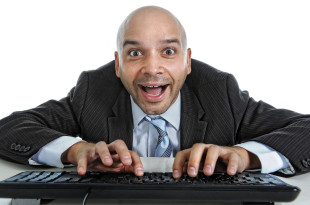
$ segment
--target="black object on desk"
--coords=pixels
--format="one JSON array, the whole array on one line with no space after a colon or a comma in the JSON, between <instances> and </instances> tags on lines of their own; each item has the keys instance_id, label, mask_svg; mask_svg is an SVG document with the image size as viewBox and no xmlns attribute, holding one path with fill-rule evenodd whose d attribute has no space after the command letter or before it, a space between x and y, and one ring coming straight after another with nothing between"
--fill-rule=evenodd
<instances>
[{"instance_id":1,"label":"black object on desk","mask_svg":"<svg viewBox=\"0 0 310 205\"><path fill-rule=\"evenodd\" d=\"M88 194L90 198L119 199L143 199L188 200L225 201L242 202L245 204L251 203L260 204L271 204L274 202L286 202L294 200L298 195L300 191L298 187L290 185L282 181L273 175L248 172L241 173L234 176L230 176L224 173L216 173L211 176L206 176L200 172L197 177L192 178L185 174L179 179L174 179L171 173L145 173L143 177L138 177L131 173L113 173L89 172L85 175L81 176L76 172L60 171L26 171L0 182L0 197L9 198L38 198L45 199L72 198L83 197Z\"/></svg>"}]
</instances>

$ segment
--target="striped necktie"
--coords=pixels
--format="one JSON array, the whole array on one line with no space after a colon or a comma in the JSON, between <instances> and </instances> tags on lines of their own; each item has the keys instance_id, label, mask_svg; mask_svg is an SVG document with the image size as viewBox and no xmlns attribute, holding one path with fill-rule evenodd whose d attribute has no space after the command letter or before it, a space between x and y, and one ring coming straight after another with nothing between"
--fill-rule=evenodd
<instances>
[{"instance_id":1,"label":"striped necktie","mask_svg":"<svg viewBox=\"0 0 310 205\"><path fill-rule=\"evenodd\" d=\"M159 116L155 118L152 118L148 115L144 118L148 121L155 127L159 134L157 143L155 151L155 157L171 157L172 155L172 146L167 133L166 128L166 121L162 118Z\"/></svg>"}]
</instances>

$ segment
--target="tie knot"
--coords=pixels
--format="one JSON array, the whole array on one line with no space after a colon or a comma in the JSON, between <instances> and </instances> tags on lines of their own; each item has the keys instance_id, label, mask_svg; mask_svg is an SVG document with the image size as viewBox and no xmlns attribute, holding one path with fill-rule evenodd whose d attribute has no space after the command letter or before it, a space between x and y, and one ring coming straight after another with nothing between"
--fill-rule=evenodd
<instances>
[{"instance_id":1,"label":"tie knot","mask_svg":"<svg viewBox=\"0 0 310 205\"><path fill-rule=\"evenodd\" d=\"M148 115L147 116L146 114L145 119L148 121L156 127L166 132L166 121L160 116L152 117Z\"/></svg>"},{"instance_id":2,"label":"tie knot","mask_svg":"<svg viewBox=\"0 0 310 205\"><path fill-rule=\"evenodd\" d=\"M172 150L173 152L172 146L169 139L168 135L166 131L166 121L161 117L160 116L152 117L148 115L144 118L148 121L155 127L159 134L154 157L171 157L172 155Z\"/></svg>"}]
</instances>

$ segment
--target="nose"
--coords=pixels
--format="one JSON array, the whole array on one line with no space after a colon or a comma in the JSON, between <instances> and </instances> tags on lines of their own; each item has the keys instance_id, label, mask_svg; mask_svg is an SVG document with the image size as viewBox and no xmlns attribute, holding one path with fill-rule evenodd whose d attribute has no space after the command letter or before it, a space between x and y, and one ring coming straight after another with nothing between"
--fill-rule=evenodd
<instances>
[{"instance_id":1,"label":"nose","mask_svg":"<svg viewBox=\"0 0 310 205\"><path fill-rule=\"evenodd\" d=\"M141 74L153 76L164 73L163 72L163 67L161 65L161 60L159 55L154 52L153 52L149 54L145 59L144 65L141 71L143 73Z\"/></svg>"}]
</instances>

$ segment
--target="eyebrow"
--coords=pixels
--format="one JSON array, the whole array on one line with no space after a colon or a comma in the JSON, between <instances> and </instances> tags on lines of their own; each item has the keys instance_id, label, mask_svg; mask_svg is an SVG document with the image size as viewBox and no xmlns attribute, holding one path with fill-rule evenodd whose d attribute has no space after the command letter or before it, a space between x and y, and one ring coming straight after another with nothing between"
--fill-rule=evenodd
<instances>
[{"instance_id":1,"label":"eyebrow","mask_svg":"<svg viewBox=\"0 0 310 205\"><path fill-rule=\"evenodd\" d=\"M137 41L130 40L126 40L125 42L124 40L123 47L125 47L127 45L137 45L141 44Z\"/></svg>"},{"instance_id":2,"label":"eyebrow","mask_svg":"<svg viewBox=\"0 0 310 205\"><path fill-rule=\"evenodd\" d=\"M171 44L175 43L179 45L181 45L180 40L176 38L172 38L174 39L169 39L161 40L160 43L165 44ZM137 41L131 40L125 40L123 44L123 48L127 45L138 45L141 44Z\"/></svg>"},{"instance_id":3,"label":"eyebrow","mask_svg":"<svg viewBox=\"0 0 310 205\"><path fill-rule=\"evenodd\" d=\"M161 43L166 44L171 44L175 43L179 45L181 45L180 40L176 38L172 39L170 39L162 40Z\"/></svg>"}]
</instances>

